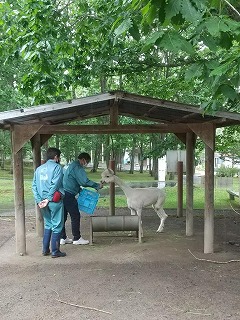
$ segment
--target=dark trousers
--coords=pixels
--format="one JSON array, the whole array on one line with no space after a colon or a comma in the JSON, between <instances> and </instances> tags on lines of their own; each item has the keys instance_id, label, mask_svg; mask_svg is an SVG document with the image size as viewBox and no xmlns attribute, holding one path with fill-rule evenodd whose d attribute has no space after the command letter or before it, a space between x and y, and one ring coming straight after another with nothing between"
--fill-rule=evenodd
<instances>
[{"instance_id":1,"label":"dark trousers","mask_svg":"<svg viewBox=\"0 0 240 320\"><path fill-rule=\"evenodd\" d=\"M64 208L64 225L62 231L61 238L66 239L66 234L65 225L67 218L69 212L71 219L72 234L73 236L73 241L75 241L79 240L81 236L80 231L80 214L77 201L74 195L70 193L65 191L65 196L63 200Z\"/></svg>"}]
</instances>

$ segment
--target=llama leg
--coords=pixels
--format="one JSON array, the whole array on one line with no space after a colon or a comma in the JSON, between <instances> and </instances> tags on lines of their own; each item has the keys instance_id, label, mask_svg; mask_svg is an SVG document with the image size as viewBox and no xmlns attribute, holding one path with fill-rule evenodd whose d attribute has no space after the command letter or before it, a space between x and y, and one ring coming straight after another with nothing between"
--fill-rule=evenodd
<instances>
[{"instance_id":1,"label":"llama leg","mask_svg":"<svg viewBox=\"0 0 240 320\"><path fill-rule=\"evenodd\" d=\"M140 220L140 225L139 229L141 229L139 231L141 235L142 238L143 236L143 232L142 223L141 214L141 210L139 210L138 212L137 210L137 214Z\"/></svg>"},{"instance_id":2,"label":"llama leg","mask_svg":"<svg viewBox=\"0 0 240 320\"><path fill-rule=\"evenodd\" d=\"M157 228L157 232L163 232L164 227L164 223L168 216L162 208L161 210L157 211L156 211L160 219L160 224L158 230Z\"/></svg>"},{"instance_id":3,"label":"llama leg","mask_svg":"<svg viewBox=\"0 0 240 320\"><path fill-rule=\"evenodd\" d=\"M131 216L134 216L138 213L136 211L131 208L129 208L131 213ZM129 231L128 236L131 237L133 236L133 231Z\"/></svg>"},{"instance_id":4,"label":"llama leg","mask_svg":"<svg viewBox=\"0 0 240 320\"><path fill-rule=\"evenodd\" d=\"M131 209L130 208L131 214L132 215L136 215L137 213L135 210Z\"/></svg>"}]
</instances>

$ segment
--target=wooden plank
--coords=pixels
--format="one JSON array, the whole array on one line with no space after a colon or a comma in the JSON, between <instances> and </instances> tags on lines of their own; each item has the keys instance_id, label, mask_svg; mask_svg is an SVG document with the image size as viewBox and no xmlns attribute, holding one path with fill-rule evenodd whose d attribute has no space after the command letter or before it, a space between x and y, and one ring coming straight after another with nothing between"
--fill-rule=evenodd
<instances>
[{"instance_id":1,"label":"wooden plank","mask_svg":"<svg viewBox=\"0 0 240 320\"><path fill-rule=\"evenodd\" d=\"M183 217L183 161L178 161L177 164L177 187L178 191L177 212L177 217Z\"/></svg>"},{"instance_id":2,"label":"wooden plank","mask_svg":"<svg viewBox=\"0 0 240 320\"><path fill-rule=\"evenodd\" d=\"M137 95L129 93L125 93L119 92L119 99L136 102L149 105L156 106L164 107L170 109L179 110L192 113L198 114L202 114L203 116L203 122L204 120L203 110L198 107L200 106L181 103L160 99L149 97ZM206 116L221 118L231 119L235 120L240 121L240 113L226 112L222 112L218 111L220 112L214 112L214 114L206 113L205 112ZM115 92L116 96L117 98L118 96L118 92Z\"/></svg>"},{"instance_id":3,"label":"wooden plank","mask_svg":"<svg viewBox=\"0 0 240 320\"><path fill-rule=\"evenodd\" d=\"M13 153L13 164L14 186L14 192L15 198L14 196L15 210L15 225L16 245L16 253L22 255L26 254L26 239L25 216L24 193L23 169L22 149L17 152L18 153ZM13 145L14 147L15 140L14 138L13 141Z\"/></svg>"},{"instance_id":4,"label":"wooden plank","mask_svg":"<svg viewBox=\"0 0 240 320\"><path fill-rule=\"evenodd\" d=\"M125 134L132 133L182 133L189 132L192 130L185 124L149 124L145 125L114 125L116 126L108 125L43 125L39 131L40 134L108 134L113 133L111 134L121 133Z\"/></svg>"},{"instance_id":5,"label":"wooden plank","mask_svg":"<svg viewBox=\"0 0 240 320\"><path fill-rule=\"evenodd\" d=\"M204 142L206 144L213 150L215 149L213 135L215 135L215 124L211 123L203 123L201 124L188 124L188 125L196 135L198 135Z\"/></svg>"},{"instance_id":6,"label":"wooden plank","mask_svg":"<svg viewBox=\"0 0 240 320\"><path fill-rule=\"evenodd\" d=\"M205 144L205 197L204 220L204 253L213 253L214 251L214 194L214 148L209 147L209 145ZM213 134L212 130L209 134L212 140L211 145L215 146L215 131Z\"/></svg>"},{"instance_id":7,"label":"wooden plank","mask_svg":"<svg viewBox=\"0 0 240 320\"><path fill-rule=\"evenodd\" d=\"M34 124L29 125L15 125L11 126L11 130L13 133L14 138L13 152L16 153L23 147L25 143L29 141L38 131L42 126L42 124Z\"/></svg>"},{"instance_id":8,"label":"wooden plank","mask_svg":"<svg viewBox=\"0 0 240 320\"><path fill-rule=\"evenodd\" d=\"M53 134L41 134L40 137L41 146L42 146L51 138Z\"/></svg>"},{"instance_id":9,"label":"wooden plank","mask_svg":"<svg viewBox=\"0 0 240 320\"><path fill-rule=\"evenodd\" d=\"M186 236L192 236L194 232L193 229L193 185L194 163L194 148L196 139L195 135L192 131L191 133L187 133L186 138Z\"/></svg>"},{"instance_id":10,"label":"wooden plank","mask_svg":"<svg viewBox=\"0 0 240 320\"><path fill-rule=\"evenodd\" d=\"M114 103L113 102L110 106L110 125L113 127L118 126L118 105L115 100Z\"/></svg>"},{"instance_id":11,"label":"wooden plank","mask_svg":"<svg viewBox=\"0 0 240 320\"><path fill-rule=\"evenodd\" d=\"M121 91L116 91L109 93L105 93L87 97L55 103L36 106L29 108L21 108L13 110L8 111L0 112L0 125L2 125L6 122L3 120L10 120L32 116L37 116L46 114L48 112L53 112L58 115L61 110L70 109L75 107L79 107L96 104L103 102L109 103L115 100L121 103L121 99L127 102L134 102L152 106L153 107L163 107L167 109L173 109L177 111L181 111L202 115L203 111L198 106L171 101L132 94ZM213 114L206 113L207 116L213 118L213 120L218 118L223 120L225 119L237 121L240 122L240 114L231 112L220 112L220 111ZM131 103L129 107L131 109ZM204 122L204 116L203 119Z\"/></svg>"},{"instance_id":12,"label":"wooden plank","mask_svg":"<svg viewBox=\"0 0 240 320\"><path fill-rule=\"evenodd\" d=\"M178 139L184 143L185 145L186 143L186 133L175 133L175 134L178 138Z\"/></svg>"},{"instance_id":13,"label":"wooden plank","mask_svg":"<svg viewBox=\"0 0 240 320\"><path fill-rule=\"evenodd\" d=\"M108 93L104 93L106 94L101 94L93 96L80 98L78 99L71 100L55 103L36 106L29 108L24 108L13 110L8 111L0 112L0 121L7 120L16 119L20 117L26 117L30 115L36 115L36 116L42 113L44 114L51 111L55 111L58 115L60 111L64 109L68 109L72 107L88 105L99 102L104 101L110 101L115 99L115 97Z\"/></svg>"}]
</instances>

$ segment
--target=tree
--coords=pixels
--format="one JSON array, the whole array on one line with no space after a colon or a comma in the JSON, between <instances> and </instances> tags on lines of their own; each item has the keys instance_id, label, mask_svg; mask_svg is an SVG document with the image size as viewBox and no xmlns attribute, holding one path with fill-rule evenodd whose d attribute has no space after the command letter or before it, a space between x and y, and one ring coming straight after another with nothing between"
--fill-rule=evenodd
<instances>
[{"instance_id":1,"label":"tree","mask_svg":"<svg viewBox=\"0 0 240 320\"><path fill-rule=\"evenodd\" d=\"M235 110L240 110L239 80L240 76L239 66L240 62L239 44L240 38L240 6L239 1L235 0L231 4L227 1L215 0L217 1L206 0L202 1L188 0L149 1L141 0L133 0L122 13L120 17L114 21L114 33L117 38L128 35L137 41L141 38L144 39L142 46L142 55L152 52L157 48L167 53L172 53L171 65L184 67L185 71L185 79L192 82L196 79L199 86L211 87L211 93L208 99L204 99L202 105L203 109L213 112L220 109ZM163 59L163 65L170 65L166 59ZM141 20L138 18L141 14Z\"/></svg>"},{"instance_id":2,"label":"tree","mask_svg":"<svg viewBox=\"0 0 240 320\"><path fill-rule=\"evenodd\" d=\"M12 99L9 105L3 104L5 108L15 108L31 104L36 104L74 98L115 89L119 89L160 98L201 105L204 111L213 111L221 109L239 110L239 39L240 35L239 16L239 4L237 0L231 1L207 0L160 0L135 0L131 1L119 0L79 0L75 1L59 0L7 0L0 3L1 40L0 44L1 60L1 73L0 84L1 95ZM101 142L105 141L106 160L110 158L111 149L120 160L125 150L131 148L128 137L112 136L111 140L105 136L91 136L91 144L87 140L85 135L73 137L59 136L59 140L55 138L50 142L59 144L68 161L76 157L79 150L83 148L92 150L99 149L94 166L94 171L97 166ZM141 153L141 160L149 152L147 144L141 139L137 139L136 148L144 149ZM165 152L167 146L157 146L158 154L152 153L151 158L158 157ZM161 141L168 144L168 134ZM5 87L4 83L9 83L10 87ZM92 123L97 123L95 118Z\"/></svg>"},{"instance_id":3,"label":"tree","mask_svg":"<svg viewBox=\"0 0 240 320\"><path fill-rule=\"evenodd\" d=\"M47 0L19 0L13 1L9 0L1 4L2 8L0 12L4 35L0 47L12 59L17 58L27 65L26 71L19 83L19 87L25 95L32 98L32 104L61 100L85 94L91 94L103 90L111 90L115 88L153 96L185 102L194 101L198 103L211 94L207 85L203 91L202 80L192 80L197 73L192 69L186 74L186 67L193 68L195 61L207 63L208 53L201 53L202 57L196 57L191 45L184 38L193 34L190 26L181 31L184 35L178 36L176 32L166 25L166 30L157 24L156 17L150 21L146 17L150 11L149 4L144 8L145 12L142 28L138 28L141 22L140 1L135 1L136 9L129 6L129 1L115 1L79 0L74 2ZM157 12L169 8L165 1L161 1L163 7L157 9ZM167 13L170 17L165 23L174 21L174 14ZM157 8L158 2L152 0L153 8ZM162 36L161 45L155 44L158 39ZM198 96L199 91L207 92ZM191 80L191 86L186 84Z\"/></svg>"},{"instance_id":4,"label":"tree","mask_svg":"<svg viewBox=\"0 0 240 320\"><path fill-rule=\"evenodd\" d=\"M238 164L240 164L240 127L238 126L231 126L233 127L229 127L223 128L218 130L218 132L216 136L216 147L218 151L221 155L222 159L229 158L232 160L233 165Z\"/></svg>"},{"instance_id":5,"label":"tree","mask_svg":"<svg viewBox=\"0 0 240 320\"><path fill-rule=\"evenodd\" d=\"M110 65L106 62L111 52L113 41L110 36L109 31L113 18L108 14L109 2L103 4L102 1L80 0L74 2L62 0L58 1L52 0L22 0L10 1L10 0L0 4L1 8L0 13L0 21L3 28L2 39L0 48L1 52L6 51L9 57L22 59L28 66L28 71L22 78L19 87L26 95L32 98L32 104L38 104L70 98L75 95L75 91L79 86L90 88L92 77L98 78L98 93L100 89L100 82L105 78L106 66Z\"/></svg>"}]
</instances>

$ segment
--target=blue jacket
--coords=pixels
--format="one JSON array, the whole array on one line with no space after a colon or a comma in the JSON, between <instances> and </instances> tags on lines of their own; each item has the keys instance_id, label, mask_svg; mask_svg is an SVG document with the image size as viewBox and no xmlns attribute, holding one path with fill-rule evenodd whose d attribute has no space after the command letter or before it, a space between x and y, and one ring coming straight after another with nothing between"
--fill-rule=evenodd
<instances>
[{"instance_id":1,"label":"blue jacket","mask_svg":"<svg viewBox=\"0 0 240 320\"><path fill-rule=\"evenodd\" d=\"M48 160L48 161L37 168L34 173L34 176L32 184L32 189L36 203L38 203L44 199L49 199L47 200L52 201L54 192L56 191L60 191L62 195L65 195L62 183L63 175L63 170L61 165L57 163L53 160Z\"/></svg>"},{"instance_id":2,"label":"blue jacket","mask_svg":"<svg viewBox=\"0 0 240 320\"><path fill-rule=\"evenodd\" d=\"M69 165L64 173L63 182L63 186L64 190L72 194L76 195L81 191L81 187L91 187L97 190L99 189L100 185L100 184L88 179L87 175L84 168L80 163L79 160L75 160L77 161L74 161Z\"/></svg>"}]
</instances>

